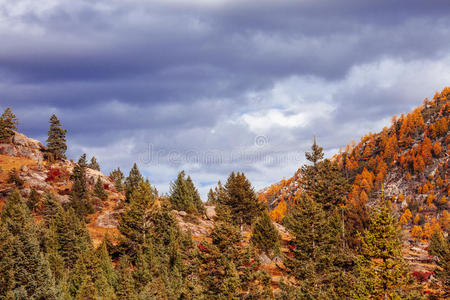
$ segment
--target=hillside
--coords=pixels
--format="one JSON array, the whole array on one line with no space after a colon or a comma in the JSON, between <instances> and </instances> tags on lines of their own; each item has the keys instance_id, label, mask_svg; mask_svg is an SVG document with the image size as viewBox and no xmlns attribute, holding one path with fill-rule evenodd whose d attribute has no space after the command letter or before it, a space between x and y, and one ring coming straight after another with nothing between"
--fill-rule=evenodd
<instances>
[{"instance_id":1,"label":"hillside","mask_svg":"<svg viewBox=\"0 0 450 300\"><path fill-rule=\"evenodd\" d=\"M43 144L20 133L16 132L9 143L0 144L0 209L14 189L18 188L24 199L29 199L32 188L42 197L46 192L50 192L57 197L58 202L63 205L68 203L73 182L70 176L76 163L66 159L51 163L45 159L46 148ZM98 247L107 236L115 244L122 238L118 229L119 219L124 210L125 192L116 191L114 180L101 172L90 168L86 168L86 181L89 192L93 192L96 179L100 178L107 194L107 199L103 200L93 197L93 201L95 212L87 216L87 226L94 246ZM211 240L211 232L214 227L216 214L214 206L206 206L205 214L200 216L194 216L183 211L171 210L174 216L183 232L191 234L194 241L198 243ZM283 265L280 258L271 259L264 254L260 258L263 267L271 276L271 286L276 290L283 271ZM281 252L288 253L287 244L292 238L283 226L275 224L282 238ZM251 228L246 227L242 233L244 240L248 246L251 233ZM42 203L39 203L36 213L37 219L41 218ZM20 183L9 182L12 174L18 179ZM159 201L166 201L162 197Z\"/></svg>"},{"instance_id":2,"label":"hillside","mask_svg":"<svg viewBox=\"0 0 450 300\"><path fill-rule=\"evenodd\" d=\"M409 261L414 270L432 271L434 268L426 251L428 242L433 231L442 230L446 236L450 230L450 218L448 201L450 192L449 150L450 138L449 132L450 112L450 88L446 88L440 93L436 93L432 100L425 99L423 105L406 115L394 116L390 127L385 127L380 133L371 133L361 138L361 142L348 145L332 158L349 180L351 187L347 196L346 210L350 212L362 207L366 212L383 196L391 201L404 232L405 240L404 251L406 260ZM302 194L302 177L300 168L291 178L283 180L265 189L259 196L262 201L267 201L272 219L280 223L292 206ZM365 211L359 217L364 218ZM352 221L350 216L348 222Z\"/></svg>"}]
</instances>

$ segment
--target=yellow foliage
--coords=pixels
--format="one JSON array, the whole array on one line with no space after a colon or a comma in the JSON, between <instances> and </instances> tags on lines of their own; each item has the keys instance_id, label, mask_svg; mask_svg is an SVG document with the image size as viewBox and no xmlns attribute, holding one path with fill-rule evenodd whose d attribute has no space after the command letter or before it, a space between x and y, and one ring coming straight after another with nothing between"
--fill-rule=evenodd
<instances>
[{"instance_id":1,"label":"yellow foliage","mask_svg":"<svg viewBox=\"0 0 450 300\"><path fill-rule=\"evenodd\" d=\"M282 221L286 214L287 208L286 202L283 200L281 200L277 207L271 211L270 212L269 214L271 218L273 221L278 223Z\"/></svg>"},{"instance_id":2,"label":"yellow foliage","mask_svg":"<svg viewBox=\"0 0 450 300\"><path fill-rule=\"evenodd\" d=\"M417 213L414 219L414 224L417 225L419 224L420 220L420 215L418 214Z\"/></svg>"},{"instance_id":3,"label":"yellow foliage","mask_svg":"<svg viewBox=\"0 0 450 300\"><path fill-rule=\"evenodd\" d=\"M420 240L423 234L422 229L420 226L416 225L412 227L411 234L414 238L418 240L419 238Z\"/></svg>"},{"instance_id":4,"label":"yellow foliage","mask_svg":"<svg viewBox=\"0 0 450 300\"><path fill-rule=\"evenodd\" d=\"M435 198L434 194L429 194L426 201L428 206L431 206L432 203Z\"/></svg>"}]
</instances>

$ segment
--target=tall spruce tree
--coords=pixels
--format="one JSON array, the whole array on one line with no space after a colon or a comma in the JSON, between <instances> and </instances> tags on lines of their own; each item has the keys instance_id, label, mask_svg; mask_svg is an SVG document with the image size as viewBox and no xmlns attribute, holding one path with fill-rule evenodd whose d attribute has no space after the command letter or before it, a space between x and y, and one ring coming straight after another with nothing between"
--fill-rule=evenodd
<instances>
[{"instance_id":1,"label":"tall spruce tree","mask_svg":"<svg viewBox=\"0 0 450 300\"><path fill-rule=\"evenodd\" d=\"M37 209L39 205L41 196L39 194L33 187L30 192L30 194L26 203L31 212L35 212Z\"/></svg>"},{"instance_id":2,"label":"tall spruce tree","mask_svg":"<svg viewBox=\"0 0 450 300\"><path fill-rule=\"evenodd\" d=\"M324 159L323 148L319 147L314 138L314 143L312 146L312 151L305 154L308 161L312 163L312 165L304 165L301 169L302 178L301 182L301 186L305 194L306 194L315 201L322 204L324 209L328 211L335 209L346 202L346 196L350 188L350 185L342 172L336 164L327 159Z\"/></svg>"},{"instance_id":3,"label":"tall spruce tree","mask_svg":"<svg viewBox=\"0 0 450 300\"><path fill-rule=\"evenodd\" d=\"M155 192L148 181L141 180L132 190L132 191L128 198L130 203L125 208L125 210L120 219L119 225L119 229L125 239L124 242L134 256L140 245L143 245L149 237L151 226L151 211L156 197Z\"/></svg>"},{"instance_id":4,"label":"tall spruce tree","mask_svg":"<svg viewBox=\"0 0 450 300\"><path fill-rule=\"evenodd\" d=\"M119 169L121 168L118 168L114 170L109 174L109 177L113 180L116 190L120 192L124 190L123 183L124 185L123 181L125 178L123 172Z\"/></svg>"},{"instance_id":5,"label":"tall spruce tree","mask_svg":"<svg viewBox=\"0 0 450 300\"><path fill-rule=\"evenodd\" d=\"M407 269L401 253L402 245L399 235L397 224L387 203L382 203L379 207L375 208L372 212L368 229L361 235L361 247L357 262L358 280L354 295L355 299L399 299L404 296L404 292L408 278Z\"/></svg>"},{"instance_id":6,"label":"tall spruce tree","mask_svg":"<svg viewBox=\"0 0 450 300\"><path fill-rule=\"evenodd\" d=\"M437 278L441 281L444 291L443 297L446 298L450 297L450 235L445 238L440 230L433 232L431 238L429 248L429 253L434 256L438 258L437 263L437 267L435 271Z\"/></svg>"},{"instance_id":7,"label":"tall spruce tree","mask_svg":"<svg viewBox=\"0 0 450 300\"><path fill-rule=\"evenodd\" d=\"M211 234L211 243L205 241L200 243L198 247L200 251L198 253L201 270L199 274L200 279L203 284L203 294L206 299L271 299L272 295L269 286L270 278L265 272L260 270L260 262L253 247L243 246L243 242L239 228L235 224L231 223L231 218L228 207L224 207L222 217L216 224Z\"/></svg>"},{"instance_id":8,"label":"tall spruce tree","mask_svg":"<svg viewBox=\"0 0 450 300\"><path fill-rule=\"evenodd\" d=\"M95 157L92 157L89 164L88 163L88 168L93 169L99 171L100 171L100 166Z\"/></svg>"},{"instance_id":9,"label":"tall spruce tree","mask_svg":"<svg viewBox=\"0 0 450 300\"><path fill-rule=\"evenodd\" d=\"M10 138L14 135L14 131L18 130L17 129L18 124L18 120L17 118L10 108L6 108L2 115L0 117L0 142L6 142L10 141Z\"/></svg>"},{"instance_id":10,"label":"tall spruce tree","mask_svg":"<svg viewBox=\"0 0 450 300\"><path fill-rule=\"evenodd\" d=\"M170 195L169 199L174 209L182 211L186 211L190 213L199 214L204 211L204 207L198 192L189 176L186 179L184 171L180 171L178 175L176 180L171 184L170 189Z\"/></svg>"},{"instance_id":11,"label":"tall spruce tree","mask_svg":"<svg viewBox=\"0 0 450 300\"><path fill-rule=\"evenodd\" d=\"M259 249L269 255L270 255L279 250L281 238L270 217L266 210L256 219L256 221L253 225L253 230L251 238L251 242Z\"/></svg>"},{"instance_id":12,"label":"tall spruce tree","mask_svg":"<svg viewBox=\"0 0 450 300\"><path fill-rule=\"evenodd\" d=\"M78 162L74 167L71 177L72 181L72 188L70 196L70 205L74 210L76 214L80 217L84 217L89 214L94 212L90 199L86 181L86 169L87 165L86 158L86 154L83 154L80 158Z\"/></svg>"},{"instance_id":13,"label":"tall spruce tree","mask_svg":"<svg viewBox=\"0 0 450 300\"><path fill-rule=\"evenodd\" d=\"M100 177L98 177L96 182L94 186L94 195L100 199L102 200L106 200L108 197L108 196L105 190L103 182Z\"/></svg>"},{"instance_id":14,"label":"tall spruce tree","mask_svg":"<svg viewBox=\"0 0 450 300\"><path fill-rule=\"evenodd\" d=\"M144 180L142 175L139 170L136 163L134 163L134 164L130 171L128 176L125 181L126 192L126 196L127 202L130 202L130 197L133 191L133 190L137 188L140 182Z\"/></svg>"},{"instance_id":15,"label":"tall spruce tree","mask_svg":"<svg viewBox=\"0 0 450 300\"><path fill-rule=\"evenodd\" d=\"M251 224L256 217L263 211L263 204L259 203L253 188L250 182L246 177L244 173L236 173L232 172L228 178L225 186L218 185L215 194L215 198L214 203L228 206L231 212L233 219L236 224Z\"/></svg>"},{"instance_id":16,"label":"tall spruce tree","mask_svg":"<svg viewBox=\"0 0 450 300\"><path fill-rule=\"evenodd\" d=\"M66 158L65 152L67 151L66 134L67 130L63 129L59 120L55 114L52 114L49 121L50 127L48 132L47 147L48 152L53 156L53 158L57 160Z\"/></svg>"},{"instance_id":17,"label":"tall spruce tree","mask_svg":"<svg viewBox=\"0 0 450 300\"><path fill-rule=\"evenodd\" d=\"M290 275L294 277L296 281L294 293L291 297L303 299L335 299L348 297L351 289L351 277L346 272L346 266L351 265L352 258L346 255L342 248L341 238L338 217L326 213L321 204L314 201L306 196L302 196L299 200L292 213L286 217L285 222L287 228L294 237L290 244L291 254L285 257L285 264Z\"/></svg>"},{"instance_id":18,"label":"tall spruce tree","mask_svg":"<svg viewBox=\"0 0 450 300\"><path fill-rule=\"evenodd\" d=\"M55 283L51 274L47 259L41 250L38 239L38 229L25 203L17 190L15 190L8 199L1 212L0 225L0 298L7 299L56 299L56 294Z\"/></svg>"}]
</instances>

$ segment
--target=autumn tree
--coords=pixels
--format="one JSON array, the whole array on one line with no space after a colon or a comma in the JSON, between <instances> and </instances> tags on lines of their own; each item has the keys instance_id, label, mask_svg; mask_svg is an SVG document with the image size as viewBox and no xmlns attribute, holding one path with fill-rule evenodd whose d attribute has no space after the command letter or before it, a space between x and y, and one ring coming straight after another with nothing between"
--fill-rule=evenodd
<instances>
[{"instance_id":1,"label":"autumn tree","mask_svg":"<svg viewBox=\"0 0 450 300\"><path fill-rule=\"evenodd\" d=\"M10 108L6 108L2 115L0 117L0 142L8 142L13 135L14 135L14 131L18 130L17 129L18 124L18 120L17 118Z\"/></svg>"},{"instance_id":2,"label":"autumn tree","mask_svg":"<svg viewBox=\"0 0 450 300\"><path fill-rule=\"evenodd\" d=\"M47 146L47 151L52 155L54 159L66 159L65 153L67 149L66 138L66 134L67 130L63 129L59 120L55 114L52 114L49 122L50 126L48 133Z\"/></svg>"}]
</instances>

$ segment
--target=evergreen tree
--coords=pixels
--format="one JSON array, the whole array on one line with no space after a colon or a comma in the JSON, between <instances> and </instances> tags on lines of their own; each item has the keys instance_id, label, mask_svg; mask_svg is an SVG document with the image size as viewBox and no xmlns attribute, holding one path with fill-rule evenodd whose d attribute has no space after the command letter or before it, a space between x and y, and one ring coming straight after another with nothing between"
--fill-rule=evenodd
<instances>
[{"instance_id":1,"label":"evergreen tree","mask_svg":"<svg viewBox=\"0 0 450 300\"><path fill-rule=\"evenodd\" d=\"M0 117L0 142L6 142L10 141L10 138L14 135L14 131L18 130L17 129L18 124L18 120L10 108L6 108L2 115Z\"/></svg>"},{"instance_id":2,"label":"evergreen tree","mask_svg":"<svg viewBox=\"0 0 450 300\"><path fill-rule=\"evenodd\" d=\"M437 263L438 267L435 271L437 278L441 281L444 288L444 298L449 297L450 295L450 237L445 238L442 233L439 229L432 234L429 246L429 253L434 256L438 257Z\"/></svg>"},{"instance_id":3,"label":"evergreen tree","mask_svg":"<svg viewBox=\"0 0 450 300\"><path fill-rule=\"evenodd\" d=\"M134 283L131 274L130 264L127 256L122 256L120 260L118 271L119 275L119 283L118 288L116 293L118 300L131 300L136 299L136 295L134 289Z\"/></svg>"},{"instance_id":4,"label":"evergreen tree","mask_svg":"<svg viewBox=\"0 0 450 300\"><path fill-rule=\"evenodd\" d=\"M136 163L135 162L128 176L125 181L126 191L126 196L127 202L130 202L130 197L133 191L137 186L138 188L139 183L144 180L138 168Z\"/></svg>"},{"instance_id":5,"label":"evergreen tree","mask_svg":"<svg viewBox=\"0 0 450 300\"><path fill-rule=\"evenodd\" d=\"M49 237L47 238L49 243L48 248L58 254L63 260L66 267L71 268L82 253L91 248L91 240L85 225L84 220L80 220L75 214L74 210L70 207L66 212L52 194L48 194L44 197L42 205L43 225L47 228Z\"/></svg>"},{"instance_id":6,"label":"evergreen tree","mask_svg":"<svg viewBox=\"0 0 450 300\"><path fill-rule=\"evenodd\" d=\"M109 176L113 181L115 185L116 190L120 192L123 191L124 187L123 186L124 182L123 184L124 177L125 178L123 173L120 169L119 167L111 172Z\"/></svg>"},{"instance_id":7,"label":"evergreen tree","mask_svg":"<svg viewBox=\"0 0 450 300\"><path fill-rule=\"evenodd\" d=\"M100 166L95 157L92 157L90 162L88 166L88 168L93 169L99 171L100 171Z\"/></svg>"},{"instance_id":8,"label":"evergreen tree","mask_svg":"<svg viewBox=\"0 0 450 300\"><path fill-rule=\"evenodd\" d=\"M263 205L259 203L253 188L249 180L245 177L244 173L237 173L232 172L228 178L225 186L223 187L219 185L216 192L216 198L215 202L218 204L225 205L229 207L234 220L237 224L251 224L254 218L258 216L263 209Z\"/></svg>"},{"instance_id":9,"label":"evergreen tree","mask_svg":"<svg viewBox=\"0 0 450 300\"><path fill-rule=\"evenodd\" d=\"M66 134L67 130L63 129L62 128L59 120L54 113L51 115L50 122L50 128L48 132L47 147L48 152L52 155L54 159L66 159L65 153L67 149L66 138Z\"/></svg>"},{"instance_id":10,"label":"evergreen tree","mask_svg":"<svg viewBox=\"0 0 450 300\"><path fill-rule=\"evenodd\" d=\"M108 196L104 188L104 185L100 177L98 177L96 182L94 186L94 195L102 200L107 200Z\"/></svg>"},{"instance_id":11,"label":"evergreen tree","mask_svg":"<svg viewBox=\"0 0 450 300\"><path fill-rule=\"evenodd\" d=\"M133 188L129 198L129 203L126 208L120 219L119 229L125 239L125 243L131 250L134 255L139 247L139 245L143 245L149 236L151 225L151 209L155 199L155 192L148 181L141 181Z\"/></svg>"},{"instance_id":12,"label":"evergreen tree","mask_svg":"<svg viewBox=\"0 0 450 300\"><path fill-rule=\"evenodd\" d=\"M256 247L270 255L274 251L279 250L280 244L280 236L271 219L268 213L265 210L257 219L253 226L253 230L251 238L251 241Z\"/></svg>"},{"instance_id":13,"label":"evergreen tree","mask_svg":"<svg viewBox=\"0 0 450 300\"><path fill-rule=\"evenodd\" d=\"M1 212L0 225L0 298L9 299L56 299L56 293L55 284L49 268L48 262L41 250L37 236L38 234L38 229L25 203L17 190L15 190L8 199Z\"/></svg>"},{"instance_id":14,"label":"evergreen tree","mask_svg":"<svg viewBox=\"0 0 450 300\"><path fill-rule=\"evenodd\" d=\"M204 212L205 208L198 191L193 182L190 176L188 176L186 180L187 185L193 200L193 204L197 212L201 214Z\"/></svg>"},{"instance_id":15,"label":"evergreen tree","mask_svg":"<svg viewBox=\"0 0 450 300\"><path fill-rule=\"evenodd\" d=\"M303 299L335 299L349 296L348 294L351 288L351 279L345 271L351 264L351 258L346 255L342 248L341 238L339 224L339 217L327 214L323 208L322 205L303 195L299 200L292 213L286 217L285 222L287 228L294 238L291 242L290 248L293 252L285 258L285 264L289 274L296 279L295 297Z\"/></svg>"},{"instance_id":16,"label":"evergreen tree","mask_svg":"<svg viewBox=\"0 0 450 300\"><path fill-rule=\"evenodd\" d=\"M403 260L401 251L402 245L400 240L396 222L387 204L383 203L379 208L373 210L368 228L361 237L361 243L362 245L358 259L358 279L354 297L358 299L396 299L403 296L403 292L408 280L406 266Z\"/></svg>"},{"instance_id":17,"label":"evergreen tree","mask_svg":"<svg viewBox=\"0 0 450 300\"><path fill-rule=\"evenodd\" d=\"M40 202L40 198L41 198L38 192L33 188L32 188L28 199L26 203L30 211L33 212L38 208Z\"/></svg>"},{"instance_id":18,"label":"evergreen tree","mask_svg":"<svg viewBox=\"0 0 450 300\"><path fill-rule=\"evenodd\" d=\"M322 160L324 156L323 149L316 144L316 140L315 139L312 148L312 152L304 154L309 162L313 165L306 165L301 168L302 179L301 186L305 193L315 201L322 204L324 209L327 211L334 209L346 202L346 196L348 193L350 187L348 182L339 168L336 163L332 162L328 159Z\"/></svg>"},{"instance_id":19,"label":"evergreen tree","mask_svg":"<svg viewBox=\"0 0 450 300\"><path fill-rule=\"evenodd\" d=\"M103 272L103 274L109 285L115 289L118 287L118 279L119 281L118 275L115 271L111 258L108 252L107 240L105 238L100 245L96 250L95 253L99 261L100 266Z\"/></svg>"},{"instance_id":20,"label":"evergreen tree","mask_svg":"<svg viewBox=\"0 0 450 300\"><path fill-rule=\"evenodd\" d=\"M85 297L90 291L90 299L115 299L115 294L113 288L108 282L103 271L101 263L99 258L93 250L89 248L89 250L82 252L71 272L69 279L70 284L69 289L72 296L78 299L87 299Z\"/></svg>"},{"instance_id":21,"label":"evergreen tree","mask_svg":"<svg viewBox=\"0 0 450 300\"><path fill-rule=\"evenodd\" d=\"M94 210L92 206L91 202L89 198L89 192L87 187L86 178L86 169L87 165L86 160L86 154L83 154L80 158L78 162L74 167L71 177L73 183L72 186L72 190L70 196L70 206L75 210L76 214L80 217L84 217L93 212Z\"/></svg>"},{"instance_id":22,"label":"evergreen tree","mask_svg":"<svg viewBox=\"0 0 450 300\"><path fill-rule=\"evenodd\" d=\"M185 172L181 171L178 175L175 182L171 183L170 192L170 196L169 198L173 208L177 210L198 214L204 212L204 207L197 190L194 185L190 177L185 178Z\"/></svg>"},{"instance_id":23,"label":"evergreen tree","mask_svg":"<svg viewBox=\"0 0 450 300\"><path fill-rule=\"evenodd\" d=\"M23 186L24 182L24 180L20 178L20 177L16 169L14 168L10 170L8 179L7 180L8 183L12 183L17 187L19 188Z\"/></svg>"},{"instance_id":24,"label":"evergreen tree","mask_svg":"<svg viewBox=\"0 0 450 300\"><path fill-rule=\"evenodd\" d=\"M199 276L204 288L203 296L207 299L270 299L272 295L269 286L270 280L268 276L265 272L260 270L260 264L253 247L244 247L242 243L242 238L238 227L231 223L223 220L229 219L226 215L227 208L224 209L223 219L217 222L211 234L212 243L202 242L199 246L200 251L198 252L201 269Z\"/></svg>"}]
</instances>

